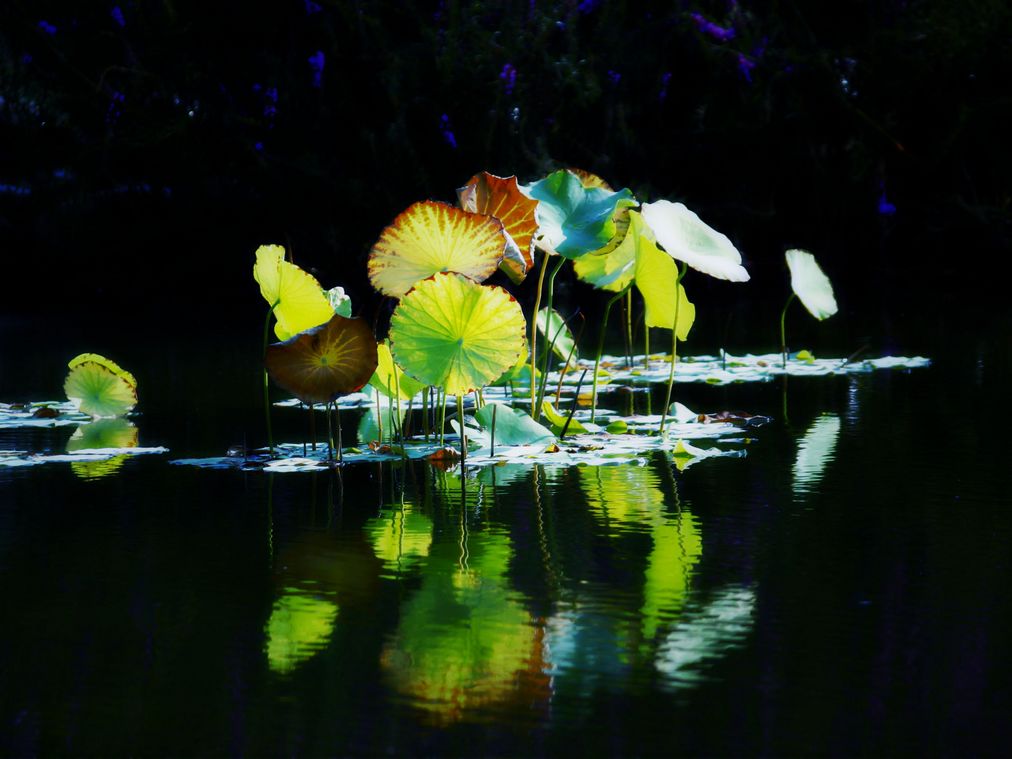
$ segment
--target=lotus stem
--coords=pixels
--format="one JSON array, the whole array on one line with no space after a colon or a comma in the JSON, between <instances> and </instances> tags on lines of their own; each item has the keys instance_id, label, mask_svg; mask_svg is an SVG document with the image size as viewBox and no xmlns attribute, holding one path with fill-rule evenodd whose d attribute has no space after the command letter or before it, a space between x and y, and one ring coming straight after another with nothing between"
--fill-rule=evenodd
<instances>
[{"instance_id":1,"label":"lotus stem","mask_svg":"<svg viewBox=\"0 0 1012 759\"><path fill-rule=\"evenodd\" d=\"M545 359L542 370L542 376L539 385L536 408L538 409L538 414L536 418L532 410L532 416L537 422L540 418L541 410L545 394L550 359L556 342L559 336L566 325L565 320L556 331L548 346ZM546 321L546 337L548 337L547 328L547 318Z\"/></svg>"},{"instance_id":2,"label":"lotus stem","mask_svg":"<svg viewBox=\"0 0 1012 759\"><path fill-rule=\"evenodd\" d=\"M269 331L272 315L273 317L274 309L280 302L278 299L268 310L264 326L263 353L264 364L263 373L263 389L266 429L270 454L272 457L274 454L274 450L270 409L269 388L269 378L266 366L266 354L269 338Z\"/></svg>"},{"instance_id":3,"label":"lotus stem","mask_svg":"<svg viewBox=\"0 0 1012 759\"><path fill-rule=\"evenodd\" d=\"M457 405L457 414L460 433L460 441L462 462L466 461L467 449L467 443L465 431L463 407L463 396L458 393L456 397Z\"/></svg>"},{"instance_id":4,"label":"lotus stem","mask_svg":"<svg viewBox=\"0 0 1012 759\"><path fill-rule=\"evenodd\" d=\"M560 405L561 397L561 392L565 376L571 364L573 356L582 337L586 325L586 321L581 314L581 324L579 333L574 338L573 346L567 356L566 362L560 371L560 375L555 397L555 404L557 408Z\"/></svg>"},{"instance_id":5,"label":"lotus stem","mask_svg":"<svg viewBox=\"0 0 1012 759\"><path fill-rule=\"evenodd\" d=\"M576 410L578 403L579 392L586 374L588 370L585 369L581 374L577 385L576 396L565 423L560 433L560 440L564 438Z\"/></svg>"},{"instance_id":6,"label":"lotus stem","mask_svg":"<svg viewBox=\"0 0 1012 759\"><path fill-rule=\"evenodd\" d=\"M664 406L662 410L662 418L658 433L663 434L671 401L677 359L678 323L678 316L680 300L680 283L687 270L687 265L683 262L676 277L675 290L675 301L674 318L672 328L672 352L669 376Z\"/></svg>"},{"instance_id":7,"label":"lotus stem","mask_svg":"<svg viewBox=\"0 0 1012 759\"><path fill-rule=\"evenodd\" d=\"M495 455L494 446L495 446L495 442L496 420L498 404L493 405L491 429L490 451L490 455L493 456Z\"/></svg>"},{"instance_id":8,"label":"lotus stem","mask_svg":"<svg viewBox=\"0 0 1012 759\"><path fill-rule=\"evenodd\" d=\"M428 443L430 435L429 412L429 397L431 386L427 386L423 388L422 399L423 406L422 409L423 427L425 442Z\"/></svg>"},{"instance_id":9,"label":"lotus stem","mask_svg":"<svg viewBox=\"0 0 1012 759\"><path fill-rule=\"evenodd\" d=\"M633 343L632 328L632 291L630 287L627 291L625 300L623 306L625 321L625 333L626 367L631 369L632 363L632 347Z\"/></svg>"},{"instance_id":10,"label":"lotus stem","mask_svg":"<svg viewBox=\"0 0 1012 759\"><path fill-rule=\"evenodd\" d=\"M530 390L531 416L537 420L534 409L537 389L535 382L537 330L537 317L540 310L541 297L545 277L548 254L544 253L542 260L535 300L534 311L531 322L530 355Z\"/></svg>"},{"instance_id":11,"label":"lotus stem","mask_svg":"<svg viewBox=\"0 0 1012 759\"><path fill-rule=\"evenodd\" d=\"M338 463L343 465L343 446L342 431L340 415L340 409L335 402L332 402L332 408L335 418L335 424L337 432L337 441Z\"/></svg>"},{"instance_id":12,"label":"lotus stem","mask_svg":"<svg viewBox=\"0 0 1012 759\"><path fill-rule=\"evenodd\" d=\"M597 384L598 372L604 344L607 325L610 311L614 304L624 296L628 287L619 292L607 301L602 318L600 333L595 359L593 380L592 383L592 399L591 422L595 422L596 414ZM580 393L577 390L577 399Z\"/></svg>"},{"instance_id":13,"label":"lotus stem","mask_svg":"<svg viewBox=\"0 0 1012 759\"><path fill-rule=\"evenodd\" d=\"M330 413L330 405L329 401L325 408L325 412L327 420L328 438L328 461L332 466L333 462L333 457L334 441L332 425L332 421Z\"/></svg>"},{"instance_id":14,"label":"lotus stem","mask_svg":"<svg viewBox=\"0 0 1012 759\"><path fill-rule=\"evenodd\" d=\"M645 316L645 311L644 313L644 359L643 363L645 368L649 369L650 345L650 327L646 325Z\"/></svg>"},{"instance_id":15,"label":"lotus stem","mask_svg":"<svg viewBox=\"0 0 1012 759\"><path fill-rule=\"evenodd\" d=\"M376 399L377 423L378 433L378 442L382 444L383 431L381 407L380 402L380 393L378 389L374 388L374 391Z\"/></svg>"},{"instance_id":16,"label":"lotus stem","mask_svg":"<svg viewBox=\"0 0 1012 759\"><path fill-rule=\"evenodd\" d=\"M441 412L439 432L439 442L440 448L444 446L445 421L446 411L446 393L445 388L441 394L440 394L437 388L437 397L441 398Z\"/></svg>"},{"instance_id":17,"label":"lotus stem","mask_svg":"<svg viewBox=\"0 0 1012 759\"><path fill-rule=\"evenodd\" d=\"M545 326L546 338L548 337L549 331L548 327L553 308L554 290L554 283L557 275L566 261L564 257L558 255L558 261L552 269L548 277L548 282L546 308L546 322ZM543 364L543 372L547 372L547 365L550 359L551 353L551 347L545 353ZM534 318L537 318L537 311Z\"/></svg>"},{"instance_id":18,"label":"lotus stem","mask_svg":"<svg viewBox=\"0 0 1012 759\"><path fill-rule=\"evenodd\" d=\"M395 370L393 374L393 379L395 399L395 404L396 422L392 421L392 425L397 429L398 435L398 440L403 448L404 438L403 422L401 415L399 383L399 379ZM388 378L388 388L390 383Z\"/></svg>"},{"instance_id":19,"label":"lotus stem","mask_svg":"<svg viewBox=\"0 0 1012 759\"><path fill-rule=\"evenodd\" d=\"M310 404L310 433L313 452L317 451L317 445L315 425L315 411L314 404Z\"/></svg>"},{"instance_id":20,"label":"lotus stem","mask_svg":"<svg viewBox=\"0 0 1012 759\"><path fill-rule=\"evenodd\" d=\"M786 370L787 352L785 336L785 319L788 308L796 297L796 294L792 292L786 302L781 314L780 321L780 346L782 358L782 368Z\"/></svg>"}]
</instances>

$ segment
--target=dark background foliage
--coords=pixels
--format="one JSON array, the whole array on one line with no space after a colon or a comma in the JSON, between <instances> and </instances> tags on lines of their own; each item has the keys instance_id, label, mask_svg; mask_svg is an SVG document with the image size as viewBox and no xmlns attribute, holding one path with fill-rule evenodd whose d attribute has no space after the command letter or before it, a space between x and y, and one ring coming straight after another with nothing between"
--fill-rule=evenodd
<instances>
[{"instance_id":1,"label":"dark background foliage","mask_svg":"<svg viewBox=\"0 0 1012 759\"><path fill-rule=\"evenodd\" d=\"M253 250L263 242L282 242L327 285L344 284L367 313L379 304L365 277L365 257L382 227L411 202L427 197L452 200L454 189L481 169L530 181L562 165L586 168L646 199L681 200L737 243L753 276L750 293L785 294L784 248L796 246L816 251L846 304L928 292L973 292L996 284L966 269L967 259L998 256L1009 242L1011 159L1005 143L1012 114L1012 10L1001 0L941 0L831 3L602 1L398 2L283 0L262 7L228 0L110 0L85 4L60 0L7 0L0 10L0 235L7 284L4 311L69 311L83 300L112 314L217 315L252 308L258 296L249 276ZM697 277L694 297L726 304L741 293Z\"/></svg>"}]
</instances>

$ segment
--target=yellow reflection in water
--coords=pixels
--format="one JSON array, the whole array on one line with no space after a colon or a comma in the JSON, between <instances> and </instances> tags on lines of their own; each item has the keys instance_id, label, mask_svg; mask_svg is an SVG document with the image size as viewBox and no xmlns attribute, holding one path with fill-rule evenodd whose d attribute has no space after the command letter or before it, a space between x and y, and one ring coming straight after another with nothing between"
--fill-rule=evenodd
<instances>
[{"instance_id":1,"label":"yellow reflection in water","mask_svg":"<svg viewBox=\"0 0 1012 759\"><path fill-rule=\"evenodd\" d=\"M299 664L312 656L327 644L333 632L339 606L333 601L318 597L305 590L297 588L288 588L280 598L275 601L270 618L265 626L267 655L270 668L278 673L289 673Z\"/></svg>"},{"instance_id":2,"label":"yellow reflection in water","mask_svg":"<svg viewBox=\"0 0 1012 759\"><path fill-rule=\"evenodd\" d=\"M614 538L625 533L649 533L652 543L644 571L643 602L640 611L641 631L644 641L652 640L662 619L675 617L683 606L689 593L692 573L702 553L702 537L692 516L684 507L673 512L665 509L665 498L652 468L635 466L580 467L580 482L592 513Z\"/></svg>"},{"instance_id":3,"label":"yellow reflection in water","mask_svg":"<svg viewBox=\"0 0 1012 759\"><path fill-rule=\"evenodd\" d=\"M415 566L428 555L432 540L433 523L431 519L422 513L415 512L411 504L403 504L399 507L385 510L382 516L369 519L363 528L370 541L377 556L388 570L396 571L408 569Z\"/></svg>"},{"instance_id":4,"label":"yellow reflection in water","mask_svg":"<svg viewBox=\"0 0 1012 759\"><path fill-rule=\"evenodd\" d=\"M422 587L403 606L399 627L383 649L382 664L387 678L398 691L409 697L438 724L476 717L478 708L508 701L524 693L524 700L537 700L539 696L530 697L532 689L547 698L547 679L542 673L541 636L528 612L509 590L506 574L512 551L508 535L489 532L463 534L460 544L452 540L434 545L425 565Z\"/></svg>"},{"instance_id":5,"label":"yellow reflection in water","mask_svg":"<svg viewBox=\"0 0 1012 759\"><path fill-rule=\"evenodd\" d=\"M95 421L79 426L69 438L66 448L67 454L85 450L116 449L137 447L139 440L138 429L124 418L114 418ZM124 454L97 461L71 462L72 471L79 477L86 480L98 479L113 474L119 470L128 457Z\"/></svg>"}]
</instances>

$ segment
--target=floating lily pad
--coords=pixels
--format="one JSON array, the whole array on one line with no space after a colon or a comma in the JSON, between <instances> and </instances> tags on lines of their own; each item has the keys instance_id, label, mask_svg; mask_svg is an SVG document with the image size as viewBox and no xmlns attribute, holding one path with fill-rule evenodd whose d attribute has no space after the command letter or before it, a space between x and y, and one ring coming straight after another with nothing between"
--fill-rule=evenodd
<instances>
[{"instance_id":1,"label":"floating lily pad","mask_svg":"<svg viewBox=\"0 0 1012 759\"><path fill-rule=\"evenodd\" d=\"M501 178L483 171L470 179L468 183L457 191L459 206L465 211L493 216L502 223L509 242L501 266L513 282L519 284L533 266L534 233L539 229L535 213L538 203L521 193L515 176Z\"/></svg>"},{"instance_id":2,"label":"floating lily pad","mask_svg":"<svg viewBox=\"0 0 1012 759\"><path fill-rule=\"evenodd\" d=\"M508 292L498 287L484 287L462 276L443 272L423 281L401 300L391 317L390 340L393 357L408 373L423 383L443 388L450 395L460 395L485 386L513 367L524 346L526 324L520 306Z\"/></svg>"},{"instance_id":3,"label":"floating lily pad","mask_svg":"<svg viewBox=\"0 0 1012 759\"><path fill-rule=\"evenodd\" d=\"M437 273L452 272L462 274L477 282L483 281L493 274L503 259L507 244L502 222L491 217L465 211L439 202L425 201L412 205L395 219L382 233L369 254L368 273L373 286L385 295L400 299L419 282Z\"/></svg>"},{"instance_id":4,"label":"floating lily pad","mask_svg":"<svg viewBox=\"0 0 1012 759\"><path fill-rule=\"evenodd\" d=\"M116 363L97 354L80 354L69 362L70 371L64 383L64 389L69 399L77 403L82 412L95 417L114 417L123 415L133 409L138 400L136 381L132 375L119 367Z\"/></svg>"},{"instance_id":5,"label":"floating lily pad","mask_svg":"<svg viewBox=\"0 0 1012 759\"><path fill-rule=\"evenodd\" d=\"M362 319L349 319L334 313L327 323L300 333L289 340L268 346L265 362L268 372L275 382L304 402L315 404L328 403L340 395L357 391L365 385L373 374L378 362L376 342L369 326Z\"/></svg>"}]
</instances>

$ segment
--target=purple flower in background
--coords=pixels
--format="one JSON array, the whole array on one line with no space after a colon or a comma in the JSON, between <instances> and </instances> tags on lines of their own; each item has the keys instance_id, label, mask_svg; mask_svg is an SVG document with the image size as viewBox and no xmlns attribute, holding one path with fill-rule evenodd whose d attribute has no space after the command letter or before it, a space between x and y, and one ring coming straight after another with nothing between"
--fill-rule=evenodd
<instances>
[{"instance_id":1,"label":"purple flower in background","mask_svg":"<svg viewBox=\"0 0 1012 759\"><path fill-rule=\"evenodd\" d=\"M751 84L753 80L752 79L751 72L755 67L755 62L751 60L741 53L739 53L737 57L737 62L738 68L746 80Z\"/></svg>"},{"instance_id":2,"label":"purple flower in background","mask_svg":"<svg viewBox=\"0 0 1012 759\"><path fill-rule=\"evenodd\" d=\"M668 95L668 88L672 75L670 71L668 72L664 72L661 77L661 85L659 93L659 101L664 102Z\"/></svg>"},{"instance_id":3,"label":"purple flower in background","mask_svg":"<svg viewBox=\"0 0 1012 759\"><path fill-rule=\"evenodd\" d=\"M448 115L445 113L441 115L440 122L440 129L444 139L452 149L457 149L457 142L451 126L450 120Z\"/></svg>"},{"instance_id":4,"label":"purple flower in background","mask_svg":"<svg viewBox=\"0 0 1012 759\"><path fill-rule=\"evenodd\" d=\"M264 147L263 143L261 141L257 141L254 145L254 147L255 151L259 152L263 152Z\"/></svg>"},{"instance_id":5,"label":"purple flower in background","mask_svg":"<svg viewBox=\"0 0 1012 759\"><path fill-rule=\"evenodd\" d=\"M117 91L113 91L107 110L105 117L106 124L111 125L116 123L122 114L122 107L125 100L125 95L121 92Z\"/></svg>"},{"instance_id":6,"label":"purple flower in background","mask_svg":"<svg viewBox=\"0 0 1012 759\"><path fill-rule=\"evenodd\" d=\"M722 27L710 21L698 13L693 13L689 15L695 23L699 31L712 37L722 42L730 40L735 37L735 32L733 28L728 28Z\"/></svg>"},{"instance_id":7,"label":"purple flower in background","mask_svg":"<svg viewBox=\"0 0 1012 759\"><path fill-rule=\"evenodd\" d=\"M266 88L264 95L266 103L263 110L263 115L267 120L272 122L277 113L278 91L276 87ZM268 128L272 128L274 123L270 123Z\"/></svg>"},{"instance_id":8,"label":"purple flower in background","mask_svg":"<svg viewBox=\"0 0 1012 759\"><path fill-rule=\"evenodd\" d=\"M517 71L511 63L506 63L500 71L499 77L503 82L504 89L507 95L512 95L516 83Z\"/></svg>"},{"instance_id":9,"label":"purple flower in background","mask_svg":"<svg viewBox=\"0 0 1012 759\"><path fill-rule=\"evenodd\" d=\"M585 14L589 13L594 10L597 5L599 5L600 0L583 0L578 4L577 9L578 11Z\"/></svg>"},{"instance_id":10,"label":"purple flower in background","mask_svg":"<svg viewBox=\"0 0 1012 759\"><path fill-rule=\"evenodd\" d=\"M306 15L312 15L320 12L323 10L322 6L312 0L304 0L304 6Z\"/></svg>"},{"instance_id":11,"label":"purple flower in background","mask_svg":"<svg viewBox=\"0 0 1012 759\"><path fill-rule=\"evenodd\" d=\"M110 14L113 19L121 28L125 28L126 24L124 15L119 5L111 7Z\"/></svg>"},{"instance_id":12,"label":"purple flower in background","mask_svg":"<svg viewBox=\"0 0 1012 759\"><path fill-rule=\"evenodd\" d=\"M614 70L608 70L607 75L609 81L613 86L617 86L621 79L621 74Z\"/></svg>"},{"instance_id":13,"label":"purple flower in background","mask_svg":"<svg viewBox=\"0 0 1012 759\"><path fill-rule=\"evenodd\" d=\"M56 26L50 23L45 20L40 20L37 25L40 30L45 33L52 36L56 34L58 30Z\"/></svg>"},{"instance_id":14,"label":"purple flower in background","mask_svg":"<svg viewBox=\"0 0 1012 759\"><path fill-rule=\"evenodd\" d=\"M318 50L315 54L309 57L308 61L313 73L313 86L316 88L321 88L322 76L325 64L325 54Z\"/></svg>"},{"instance_id":15,"label":"purple flower in background","mask_svg":"<svg viewBox=\"0 0 1012 759\"><path fill-rule=\"evenodd\" d=\"M880 215L887 216L894 215L897 211L896 206L887 199L884 188L882 188L878 199L877 210Z\"/></svg>"}]
</instances>

